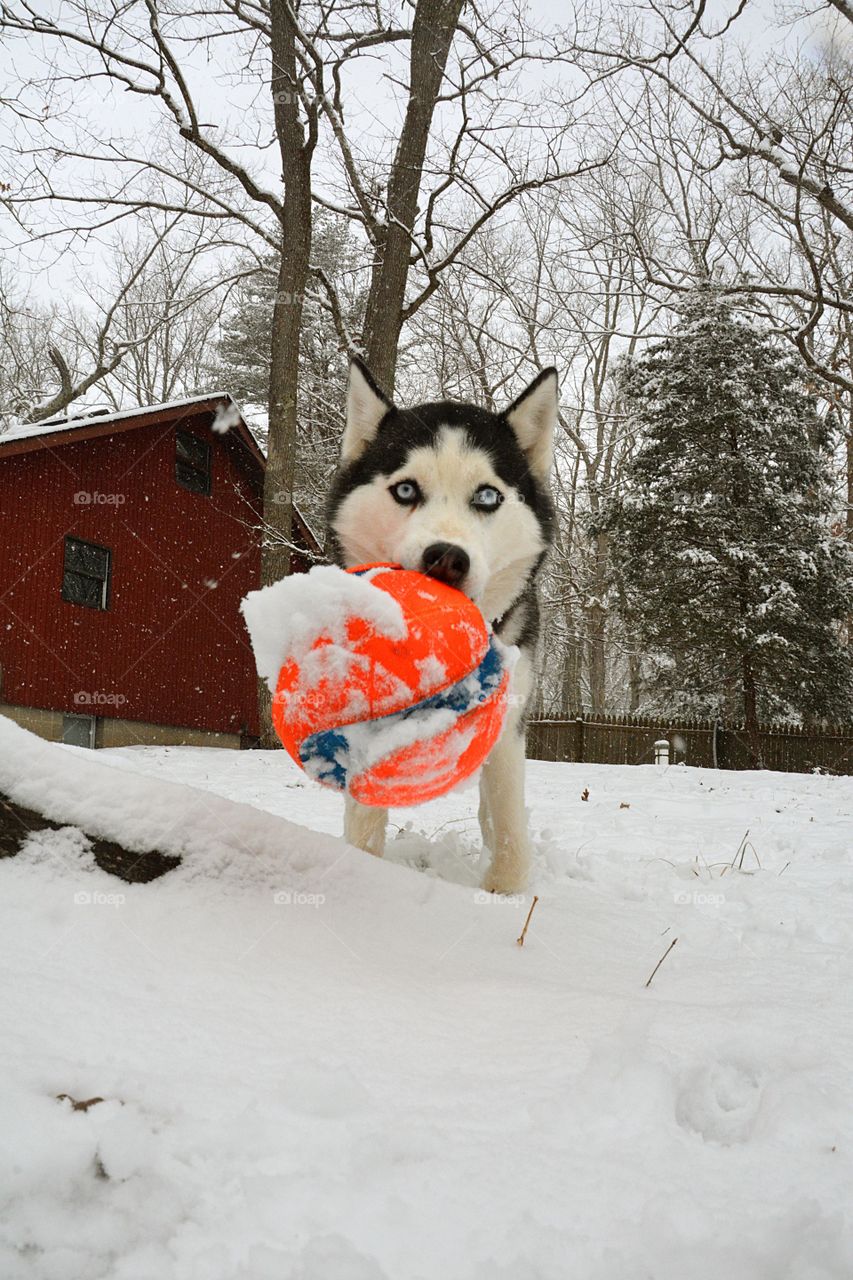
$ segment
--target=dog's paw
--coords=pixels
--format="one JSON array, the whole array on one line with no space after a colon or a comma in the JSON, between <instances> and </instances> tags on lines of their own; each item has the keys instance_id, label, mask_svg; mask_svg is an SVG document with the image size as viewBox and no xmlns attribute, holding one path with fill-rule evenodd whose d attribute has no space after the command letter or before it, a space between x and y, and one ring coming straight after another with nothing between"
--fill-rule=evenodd
<instances>
[{"instance_id":1,"label":"dog's paw","mask_svg":"<svg viewBox=\"0 0 853 1280\"><path fill-rule=\"evenodd\" d=\"M506 868L492 865L487 872L483 881L483 889L487 892L502 896L514 896L526 892L528 877L526 871L519 868Z\"/></svg>"}]
</instances>

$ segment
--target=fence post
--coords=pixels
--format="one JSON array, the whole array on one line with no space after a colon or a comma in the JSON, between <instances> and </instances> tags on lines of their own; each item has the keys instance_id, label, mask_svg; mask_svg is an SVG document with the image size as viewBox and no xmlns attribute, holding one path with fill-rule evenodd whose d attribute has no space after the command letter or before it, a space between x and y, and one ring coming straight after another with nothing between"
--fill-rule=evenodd
<instances>
[{"instance_id":1,"label":"fence post","mask_svg":"<svg viewBox=\"0 0 853 1280\"><path fill-rule=\"evenodd\" d=\"M584 757L584 720L582 714L576 717L575 724L575 762L582 762Z\"/></svg>"},{"instance_id":2,"label":"fence post","mask_svg":"<svg viewBox=\"0 0 853 1280\"><path fill-rule=\"evenodd\" d=\"M670 745L667 739L661 739L656 741L654 745L655 759L655 763L659 768L668 767L670 760Z\"/></svg>"}]
</instances>

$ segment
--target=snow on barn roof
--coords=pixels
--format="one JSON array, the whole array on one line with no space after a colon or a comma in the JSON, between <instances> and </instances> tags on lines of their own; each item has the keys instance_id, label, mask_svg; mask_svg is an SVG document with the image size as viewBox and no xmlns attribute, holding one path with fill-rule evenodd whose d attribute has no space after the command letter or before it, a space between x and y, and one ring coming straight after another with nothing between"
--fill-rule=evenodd
<instances>
[{"instance_id":1,"label":"snow on barn roof","mask_svg":"<svg viewBox=\"0 0 853 1280\"><path fill-rule=\"evenodd\" d=\"M177 411L218 402L223 418L232 417L228 424L214 422L214 429L223 431L240 422L246 425L239 405L228 392L214 391L203 395L129 409L117 410L112 412L101 410L88 410L78 416L58 416L35 423L20 424L0 434L0 446L8 443L65 431L111 423L153 414L163 415L173 410Z\"/></svg>"}]
</instances>

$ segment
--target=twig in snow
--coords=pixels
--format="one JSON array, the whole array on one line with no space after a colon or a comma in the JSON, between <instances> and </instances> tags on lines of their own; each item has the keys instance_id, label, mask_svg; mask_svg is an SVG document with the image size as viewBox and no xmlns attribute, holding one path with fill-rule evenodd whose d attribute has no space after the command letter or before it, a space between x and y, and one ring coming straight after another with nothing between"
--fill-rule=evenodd
<instances>
[{"instance_id":1,"label":"twig in snow","mask_svg":"<svg viewBox=\"0 0 853 1280\"><path fill-rule=\"evenodd\" d=\"M645 984L645 987L648 988L661 965L678 941L677 937L672 940L669 946L660 959Z\"/></svg>"},{"instance_id":2,"label":"twig in snow","mask_svg":"<svg viewBox=\"0 0 853 1280\"><path fill-rule=\"evenodd\" d=\"M525 923L521 933L517 940L517 945L523 946L528 927L535 907L538 901L538 896L534 895Z\"/></svg>"},{"instance_id":3,"label":"twig in snow","mask_svg":"<svg viewBox=\"0 0 853 1280\"><path fill-rule=\"evenodd\" d=\"M761 863L754 845L748 838L749 834L749 829L747 829L741 841L737 851L730 865L732 869L744 870L744 858L747 850L750 850L760 870Z\"/></svg>"}]
</instances>

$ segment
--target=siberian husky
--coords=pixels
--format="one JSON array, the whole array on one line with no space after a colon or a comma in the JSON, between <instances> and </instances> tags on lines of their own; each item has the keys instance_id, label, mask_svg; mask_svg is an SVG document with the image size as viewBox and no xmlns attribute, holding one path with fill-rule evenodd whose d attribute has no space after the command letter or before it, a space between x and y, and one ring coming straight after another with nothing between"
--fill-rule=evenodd
<instances>
[{"instance_id":1,"label":"siberian husky","mask_svg":"<svg viewBox=\"0 0 853 1280\"><path fill-rule=\"evenodd\" d=\"M332 484L328 509L330 555L344 567L387 560L429 574L462 590L474 600L501 640L520 649L505 728L481 771L479 816L484 845L492 855L483 888L502 895L523 891L529 874L530 850L524 803L524 710L532 692L538 624L536 578L553 536L553 508L548 489L557 411L556 369L546 368L504 412L496 414L466 403L438 402L401 410L382 392L364 364L354 359L350 365L346 420L340 463ZM363 806L347 798L344 837L353 844L380 857L384 850L387 810Z\"/></svg>"}]
</instances>

